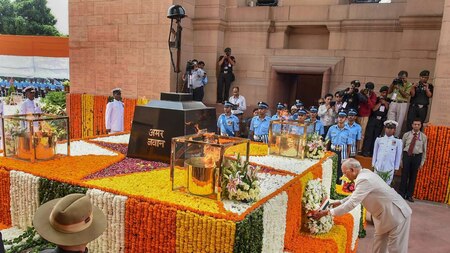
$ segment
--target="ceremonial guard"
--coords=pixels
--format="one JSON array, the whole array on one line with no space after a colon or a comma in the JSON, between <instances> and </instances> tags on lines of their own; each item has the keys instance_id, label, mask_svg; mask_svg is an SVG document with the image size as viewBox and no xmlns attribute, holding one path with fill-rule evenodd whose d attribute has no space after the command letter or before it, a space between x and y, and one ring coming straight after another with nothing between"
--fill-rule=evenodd
<instances>
[{"instance_id":1,"label":"ceremonial guard","mask_svg":"<svg viewBox=\"0 0 450 253\"><path fill-rule=\"evenodd\" d=\"M398 123L392 120L388 120L384 122L385 130L385 134L383 137L379 137L375 140L374 153L373 151L372 165L376 174L380 175L384 174L386 175L381 177L384 179L388 185L391 185L395 171L399 169L400 165L401 158L402 152L402 140L395 138L394 134L396 130Z\"/></svg>"},{"instance_id":2,"label":"ceremonial guard","mask_svg":"<svg viewBox=\"0 0 450 253\"><path fill-rule=\"evenodd\" d=\"M357 117L358 112L354 109L350 109L348 112L348 119L346 125L347 128L349 129L353 144L352 144L350 152L350 157L355 157L358 152L359 143L360 143L362 136L362 128L359 124L355 122Z\"/></svg>"},{"instance_id":3,"label":"ceremonial guard","mask_svg":"<svg viewBox=\"0 0 450 253\"><path fill-rule=\"evenodd\" d=\"M303 109L299 109L296 114L297 114L297 118L296 121L300 124L305 124L306 122L307 112ZM304 127L300 126L298 126L292 125L291 133L299 135L303 135L304 133Z\"/></svg>"},{"instance_id":4,"label":"ceremonial guard","mask_svg":"<svg viewBox=\"0 0 450 253\"><path fill-rule=\"evenodd\" d=\"M23 103L21 106L20 110L20 114L27 114L42 113L41 109L38 104L34 101L35 97L35 89L33 86L29 86L24 89L25 95L27 98Z\"/></svg>"},{"instance_id":5,"label":"ceremonial guard","mask_svg":"<svg viewBox=\"0 0 450 253\"><path fill-rule=\"evenodd\" d=\"M114 99L113 101L108 103L106 109L105 117L105 121L106 129L107 133L112 133L123 132L124 130L124 104L122 101L121 93L121 89L120 88L116 88L112 90L112 91Z\"/></svg>"},{"instance_id":6,"label":"ceremonial guard","mask_svg":"<svg viewBox=\"0 0 450 253\"><path fill-rule=\"evenodd\" d=\"M274 115L273 115L271 119L274 120L284 120L288 119L287 115L288 115L287 109L285 105L283 103L279 102L277 105L277 113Z\"/></svg>"},{"instance_id":7,"label":"ceremonial guard","mask_svg":"<svg viewBox=\"0 0 450 253\"><path fill-rule=\"evenodd\" d=\"M318 108L314 106L311 106L309 111L310 113L310 117L308 129L308 133L313 133L313 132L317 133L322 136L325 136L324 127L321 121L317 119L318 113Z\"/></svg>"},{"instance_id":8,"label":"ceremonial guard","mask_svg":"<svg viewBox=\"0 0 450 253\"><path fill-rule=\"evenodd\" d=\"M221 114L218 119L217 124L218 130L220 135L225 136L238 136L239 130L239 118L231 113L231 109L234 105L231 103L227 101L225 101L224 106L224 113Z\"/></svg>"},{"instance_id":9,"label":"ceremonial guard","mask_svg":"<svg viewBox=\"0 0 450 253\"><path fill-rule=\"evenodd\" d=\"M340 183L340 179L342 175L341 166L341 162L349 157L350 153L351 146L353 142L352 138L351 138L349 129L345 126L345 122L347 119L347 115L345 111L341 111L338 113L337 124L331 126L328 131L326 137L329 141L328 145L329 145L328 149L334 152L338 155L338 163L336 183Z\"/></svg>"},{"instance_id":10,"label":"ceremonial guard","mask_svg":"<svg viewBox=\"0 0 450 253\"><path fill-rule=\"evenodd\" d=\"M268 138L270 121L271 119L270 117L265 114L267 114L268 104L264 102L259 102L258 105L258 115L253 117L250 125L250 129L249 138L254 141L268 143Z\"/></svg>"}]
</instances>

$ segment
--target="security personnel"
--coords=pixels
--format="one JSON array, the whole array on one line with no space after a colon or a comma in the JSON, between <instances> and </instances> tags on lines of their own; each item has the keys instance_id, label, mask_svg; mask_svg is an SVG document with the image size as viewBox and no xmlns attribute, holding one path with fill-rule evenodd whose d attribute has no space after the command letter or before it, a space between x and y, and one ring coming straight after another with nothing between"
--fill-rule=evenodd
<instances>
[{"instance_id":1,"label":"security personnel","mask_svg":"<svg viewBox=\"0 0 450 253\"><path fill-rule=\"evenodd\" d=\"M293 120L297 120L298 116L299 116L298 113L299 110L304 110L304 105L300 100L296 100L295 107L297 108L297 112L293 114L292 114L290 119Z\"/></svg>"},{"instance_id":2,"label":"security personnel","mask_svg":"<svg viewBox=\"0 0 450 253\"><path fill-rule=\"evenodd\" d=\"M271 119L270 117L266 115L268 108L269 107L267 103L263 102L259 102L258 105L258 115L253 117L250 125L249 138L254 141L268 143L268 138L270 121Z\"/></svg>"},{"instance_id":3,"label":"security personnel","mask_svg":"<svg viewBox=\"0 0 450 253\"><path fill-rule=\"evenodd\" d=\"M239 121L238 117L232 114L231 109L231 108L235 105L227 101L225 101L224 106L224 113L222 113L219 117L217 121L217 125L219 134L223 136L238 136L239 132Z\"/></svg>"},{"instance_id":4,"label":"security personnel","mask_svg":"<svg viewBox=\"0 0 450 253\"><path fill-rule=\"evenodd\" d=\"M311 106L309 112L310 112L310 116L308 130L308 134L313 132L317 133L322 136L326 135L325 134L324 131L324 127L321 121L317 119L318 113L318 108L314 106Z\"/></svg>"},{"instance_id":5,"label":"security personnel","mask_svg":"<svg viewBox=\"0 0 450 253\"><path fill-rule=\"evenodd\" d=\"M124 130L124 104L122 101L121 93L121 89L120 88L116 88L112 90L112 91L114 99L113 101L108 103L106 109L105 116L105 120L106 132L108 133L112 133L123 132Z\"/></svg>"},{"instance_id":6,"label":"security personnel","mask_svg":"<svg viewBox=\"0 0 450 253\"><path fill-rule=\"evenodd\" d=\"M359 124L355 122L357 117L358 113L355 109L350 109L348 112L348 118L346 124L345 122L346 127L350 130L350 133L353 143L351 147L350 156L354 158L358 152L359 143L360 143L362 136L362 128Z\"/></svg>"},{"instance_id":7,"label":"security personnel","mask_svg":"<svg viewBox=\"0 0 450 253\"><path fill-rule=\"evenodd\" d=\"M433 90L434 88L432 84L428 82L430 72L428 70L424 70L420 72L420 80L417 84L413 84L412 89L411 87L410 93L411 97L410 104L407 116L407 129L412 131L412 123L415 118L419 118L422 124L422 128L427 115L429 102L430 99L433 95Z\"/></svg>"},{"instance_id":8,"label":"security personnel","mask_svg":"<svg viewBox=\"0 0 450 253\"><path fill-rule=\"evenodd\" d=\"M286 117L287 113L287 109L285 105L283 103L279 102L277 105L277 113L274 115L273 115L271 119L274 120L279 120L279 119L283 120L287 119Z\"/></svg>"},{"instance_id":9,"label":"security personnel","mask_svg":"<svg viewBox=\"0 0 450 253\"><path fill-rule=\"evenodd\" d=\"M301 109L297 111L297 119L296 121L300 124L305 124L306 122L307 112L303 109ZM300 126L292 125L291 128L290 133L296 134L299 135L303 135L304 133L304 127Z\"/></svg>"},{"instance_id":10,"label":"security personnel","mask_svg":"<svg viewBox=\"0 0 450 253\"><path fill-rule=\"evenodd\" d=\"M25 100L21 106L20 110L20 114L29 114L42 113L41 109L38 104L34 101L35 97L35 87L33 86L29 86L24 89L25 95L27 99Z\"/></svg>"},{"instance_id":11,"label":"security personnel","mask_svg":"<svg viewBox=\"0 0 450 253\"><path fill-rule=\"evenodd\" d=\"M338 155L338 163L336 183L340 183L340 179L342 175L341 166L341 162L346 159L350 156L351 145L354 143L350 135L350 130L345 126L345 122L347 119L347 113L344 111L340 111L338 114L337 124L331 126L327 132L326 139L329 140L328 145L328 149L334 152Z\"/></svg>"},{"instance_id":12,"label":"security personnel","mask_svg":"<svg viewBox=\"0 0 450 253\"><path fill-rule=\"evenodd\" d=\"M387 99L388 86L384 86L380 88L380 95L377 99L376 103L373 109L366 128L365 135L362 152L364 157L372 156L375 140L378 137L380 137L383 129L383 122L385 122L387 117L387 113L389 108L389 103Z\"/></svg>"},{"instance_id":13,"label":"security personnel","mask_svg":"<svg viewBox=\"0 0 450 253\"><path fill-rule=\"evenodd\" d=\"M402 149L403 145L402 140L395 138L394 134L396 130L398 123L392 120L387 120L384 122L385 130L385 134L383 137L379 137L375 140L374 153L373 151L372 165L374 168L374 172L378 174L384 173L389 173L386 179L386 183L389 185L392 183L394 172L399 169L402 153Z\"/></svg>"}]
</instances>

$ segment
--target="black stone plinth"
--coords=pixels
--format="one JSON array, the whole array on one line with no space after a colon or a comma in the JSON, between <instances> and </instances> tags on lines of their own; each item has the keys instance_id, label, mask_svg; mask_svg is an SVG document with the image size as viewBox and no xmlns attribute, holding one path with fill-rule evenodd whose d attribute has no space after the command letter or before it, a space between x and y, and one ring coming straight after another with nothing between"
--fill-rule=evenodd
<instances>
[{"instance_id":1,"label":"black stone plinth","mask_svg":"<svg viewBox=\"0 0 450 253\"><path fill-rule=\"evenodd\" d=\"M216 132L216 112L215 108L205 106L202 102L192 101L192 95L188 93L161 93L161 100L150 101L147 105L140 106L136 106L133 120L128 149L127 157L139 158L147 160L158 161L169 163L170 161L171 142L172 138L196 133L199 129L202 130L206 129L209 132Z\"/></svg>"}]
</instances>

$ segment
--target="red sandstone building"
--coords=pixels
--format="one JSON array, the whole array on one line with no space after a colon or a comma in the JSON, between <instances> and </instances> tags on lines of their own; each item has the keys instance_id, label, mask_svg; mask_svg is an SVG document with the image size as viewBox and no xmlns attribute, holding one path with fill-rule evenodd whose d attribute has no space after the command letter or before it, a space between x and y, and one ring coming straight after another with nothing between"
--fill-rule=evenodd
<instances>
[{"instance_id":1,"label":"red sandstone building","mask_svg":"<svg viewBox=\"0 0 450 253\"><path fill-rule=\"evenodd\" d=\"M80 1L74 0L69 3L71 92L107 95L112 88L121 86L125 97L145 96L151 99L158 99L160 91L175 91L176 77L171 68L167 43L170 21L166 16L168 7L173 4L181 4L186 10L188 17L182 20L183 30L182 63L194 58L205 61L210 82L205 89L205 102L213 104L216 99L216 62L225 47L230 47L237 60L235 69L236 83L251 106L259 100L267 100L272 107L279 101L293 102L297 97L309 105L322 95L348 87L351 80L358 79L363 83L371 80L378 87L390 83L399 70L408 70L410 81L417 82L419 71L429 68L435 89L430 119L433 124L450 125L445 109L450 91L449 77L450 42L449 35L450 0L394 0L388 4L349 4L349 0L279 0L276 7L249 7L246 0L152 0Z\"/></svg>"}]
</instances>

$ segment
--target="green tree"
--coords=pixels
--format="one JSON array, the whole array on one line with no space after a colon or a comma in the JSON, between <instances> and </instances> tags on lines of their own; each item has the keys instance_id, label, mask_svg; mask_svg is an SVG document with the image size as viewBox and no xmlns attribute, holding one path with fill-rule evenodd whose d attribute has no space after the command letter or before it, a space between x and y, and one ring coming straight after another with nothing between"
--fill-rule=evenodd
<instances>
[{"instance_id":1,"label":"green tree","mask_svg":"<svg viewBox=\"0 0 450 253\"><path fill-rule=\"evenodd\" d=\"M47 6L47 0L16 0L14 3L14 8L17 14L17 18L23 18L24 22L16 22L16 28L17 34L26 35L43 35L58 36L60 35L55 27L56 21L55 17L51 14L50 10Z\"/></svg>"},{"instance_id":2,"label":"green tree","mask_svg":"<svg viewBox=\"0 0 450 253\"><path fill-rule=\"evenodd\" d=\"M19 35L38 35L59 36L59 33L55 27L56 21L55 17L51 14L50 10L47 6L47 0L16 0L12 2L9 0L0 0L0 19L2 30L0 27L0 33Z\"/></svg>"}]
</instances>

